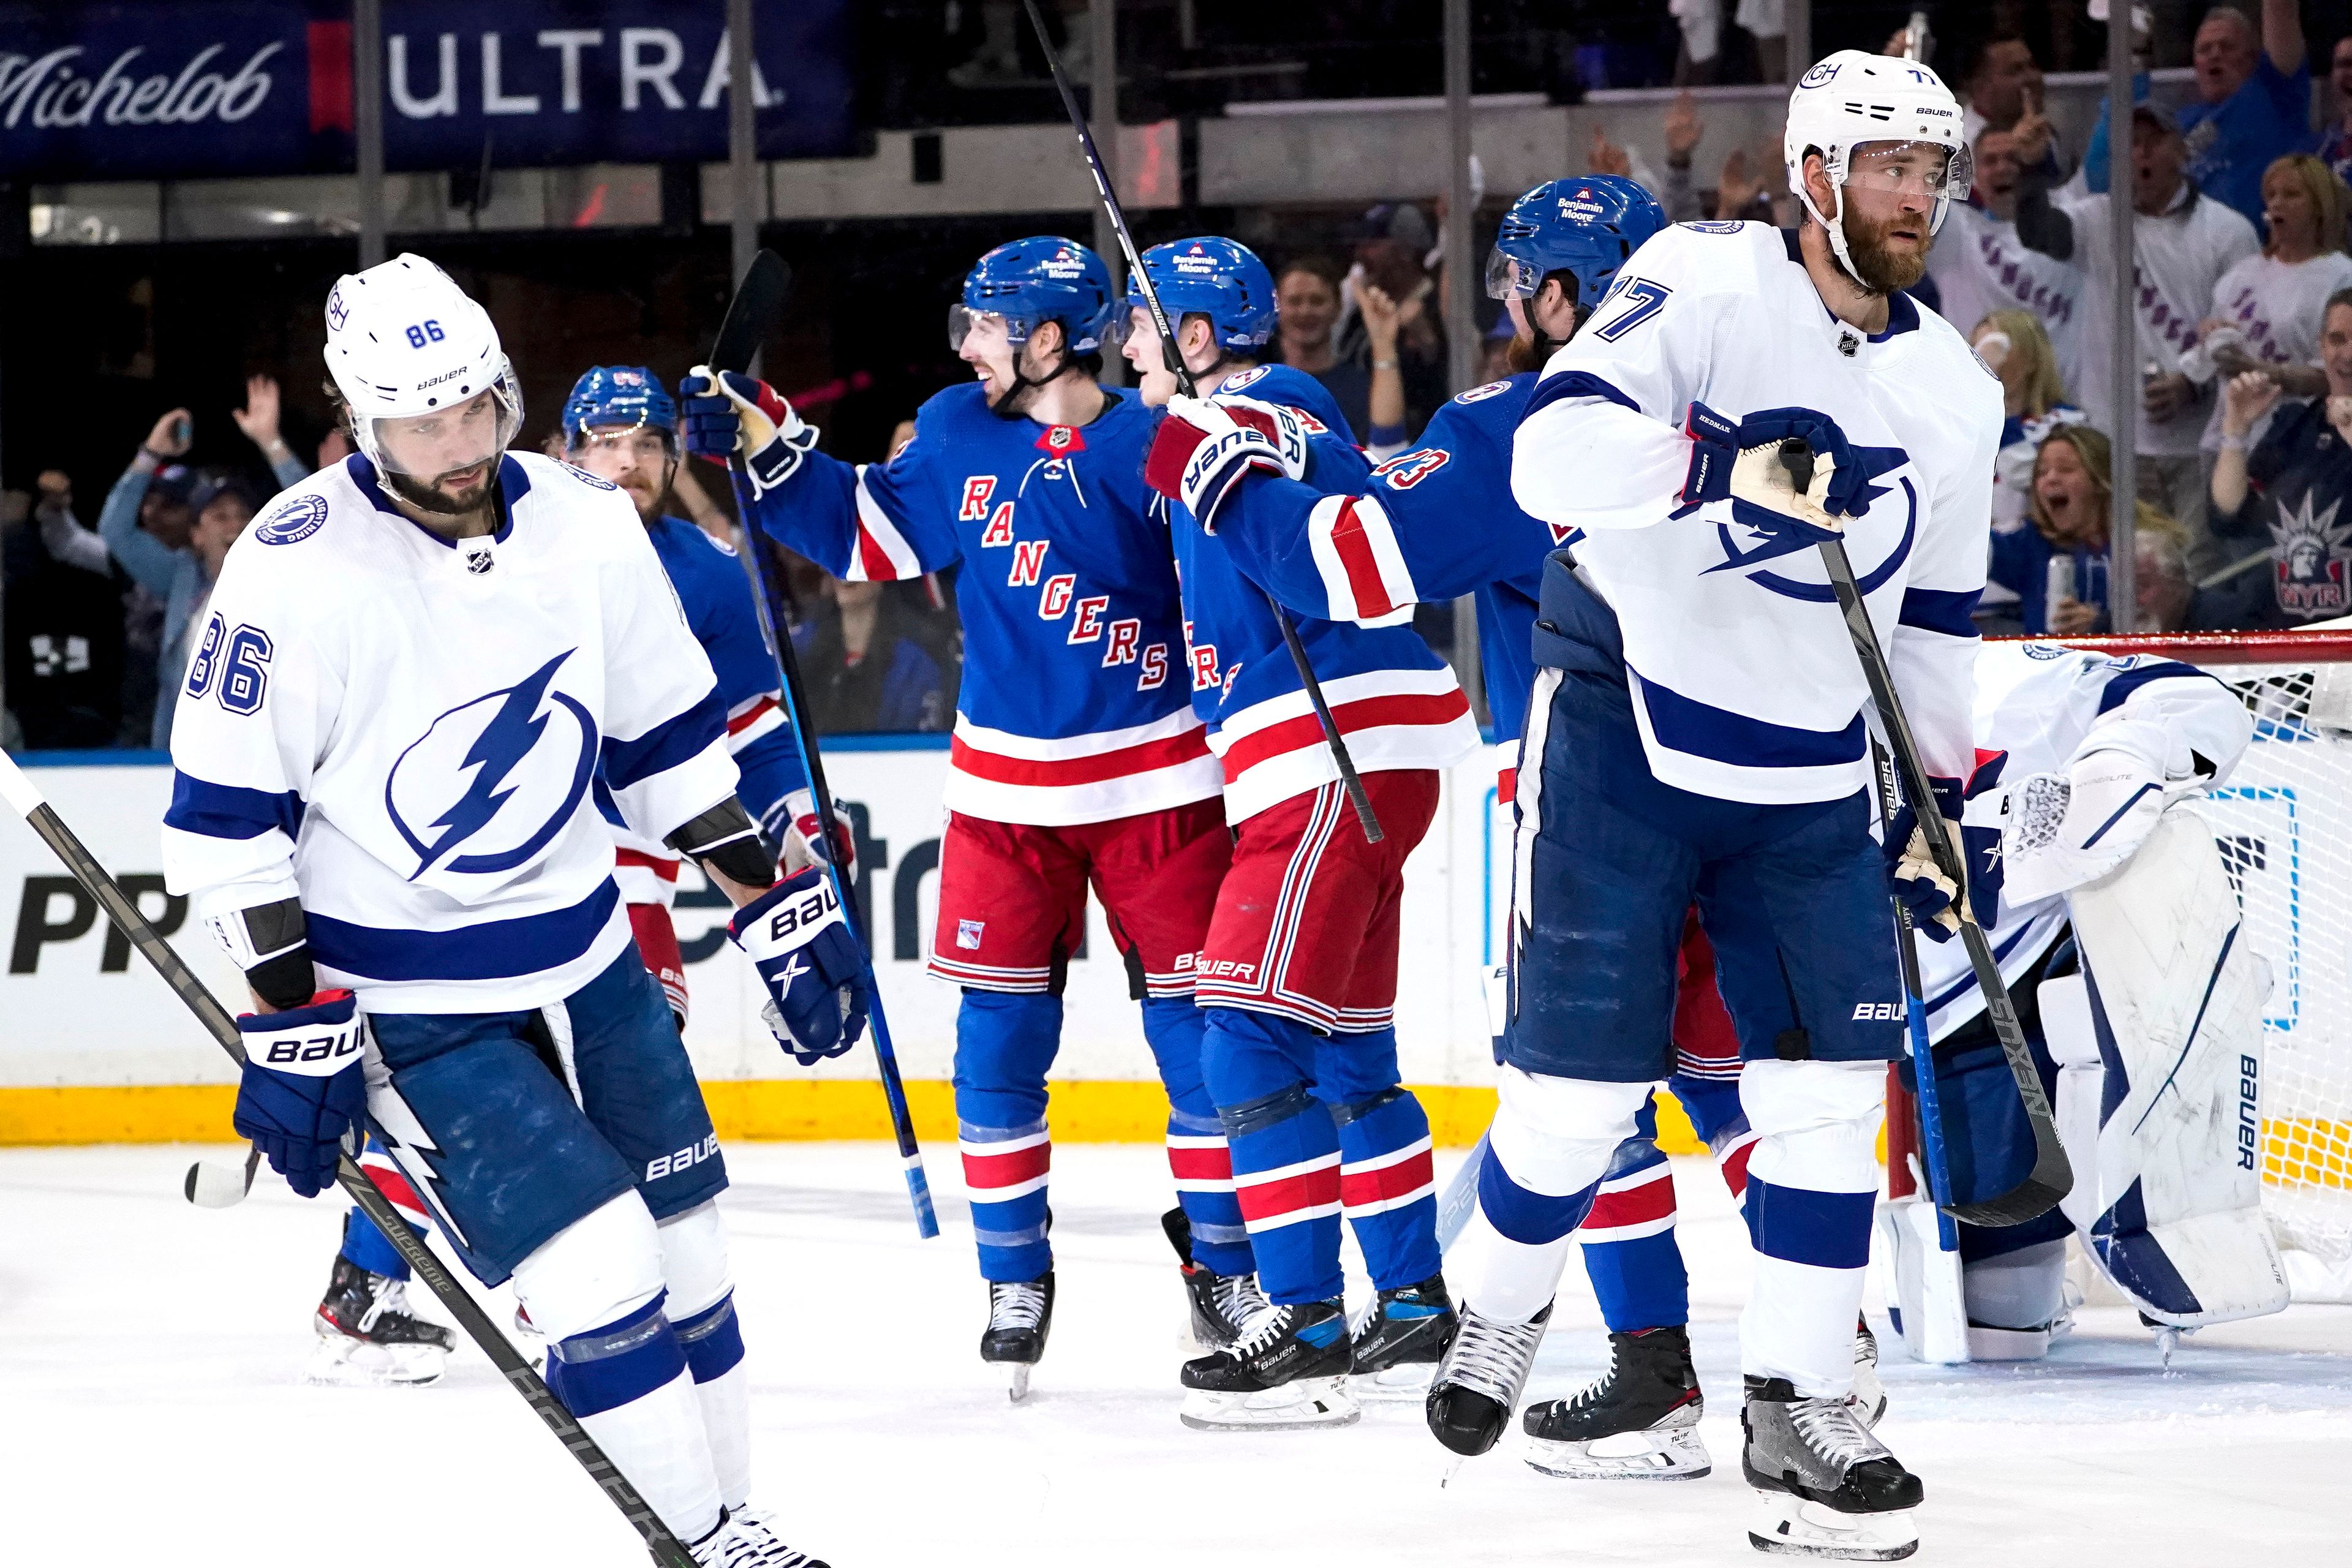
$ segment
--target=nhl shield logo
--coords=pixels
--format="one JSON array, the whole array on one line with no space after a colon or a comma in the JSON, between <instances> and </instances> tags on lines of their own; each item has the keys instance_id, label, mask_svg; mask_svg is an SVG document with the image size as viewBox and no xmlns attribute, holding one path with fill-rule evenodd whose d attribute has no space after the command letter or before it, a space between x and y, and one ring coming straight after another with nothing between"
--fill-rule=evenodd
<instances>
[{"instance_id":1,"label":"nhl shield logo","mask_svg":"<svg viewBox=\"0 0 2352 1568\"><path fill-rule=\"evenodd\" d=\"M2347 546L2347 534L2352 534L2352 521L2340 526L2336 521L2343 502L2340 496L2315 512L2315 493L2309 489L2293 510L2282 503L2271 529L2273 539L2274 593L2281 610L2304 617L2340 616L2352 606L2352 549Z\"/></svg>"},{"instance_id":2,"label":"nhl shield logo","mask_svg":"<svg viewBox=\"0 0 2352 1568\"><path fill-rule=\"evenodd\" d=\"M1061 425L1055 425L1047 427L1034 444L1037 448L1059 457L1085 449L1085 439L1076 427Z\"/></svg>"}]
</instances>

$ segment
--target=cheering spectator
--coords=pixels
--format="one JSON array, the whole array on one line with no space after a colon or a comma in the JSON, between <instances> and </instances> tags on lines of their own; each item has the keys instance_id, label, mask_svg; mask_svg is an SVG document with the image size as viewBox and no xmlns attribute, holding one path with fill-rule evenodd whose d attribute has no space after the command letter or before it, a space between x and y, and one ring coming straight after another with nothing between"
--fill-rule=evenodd
<instances>
[{"instance_id":1,"label":"cheering spectator","mask_svg":"<svg viewBox=\"0 0 2352 1568\"><path fill-rule=\"evenodd\" d=\"M2029 636L2083 636L2107 628L2109 515L2112 500L2111 446L2107 436L2087 425L2071 424L2054 427L2040 447L2033 470L2028 515L2033 526L1993 537L1989 577L2019 596L2023 628ZM2136 502L2136 528L2177 526L2143 500Z\"/></svg>"},{"instance_id":2,"label":"cheering spectator","mask_svg":"<svg viewBox=\"0 0 2352 1568\"><path fill-rule=\"evenodd\" d=\"M2189 563L2189 535L2172 520L2144 514L2135 525L2135 597L2138 609L2134 629L2143 632L2170 633L2231 629L2237 624L2222 595L2197 585Z\"/></svg>"},{"instance_id":3,"label":"cheering spectator","mask_svg":"<svg viewBox=\"0 0 2352 1568\"><path fill-rule=\"evenodd\" d=\"M1425 289L1400 303L1378 284L1368 280L1356 292L1370 369L1366 425L1362 438L1364 448L1376 463L1404 451L1409 444L1410 433L1400 345L1402 332L1424 314L1429 295Z\"/></svg>"},{"instance_id":4,"label":"cheering spectator","mask_svg":"<svg viewBox=\"0 0 2352 1568\"><path fill-rule=\"evenodd\" d=\"M1341 359L1336 352L1335 331L1343 305L1340 270L1326 258L1309 255L1289 260L1276 277L1277 343L1280 361L1315 377L1329 392L1349 421L1351 433L1360 444L1367 438L1370 372L1361 363Z\"/></svg>"},{"instance_id":5,"label":"cheering spectator","mask_svg":"<svg viewBox=\"0 0 2352 1568\"><path fill-rule=\"evenodd\" d=\"M15 743L37 748L83 749L112 745L118 730L122 690L123 625L121 596L103 542L73 517L68 476L54 470L38 475L38 503L16 490L0 494L0 575L6 582L0 624L5 634L5 675L10 708L22 726Z\"/></svg>"},{"instance_id":6,"label":"cheering spectator","mask_svg":"<svg viewBox=\"0 0 2352 1568\"><path fill-rule=\"evenodd\" d=\"M1996 456L1991 522L1996 533L2011 533L2026 526L2032 472L2038 452L2049 433L2060 425L2084 423L2084 412L2067 401L2051 342L2036 316L2026 310L1994 310L1977 324L1971 342L1980 360L2001 380L2005 416L2001 445Z\"/></svg>"},{"instance_id":7,"label":"cheering spectator","mask_svg":"<svg viewBox=\"0 0 2352 1568\"><path fill-rule=\"evenodd\" d=\"M310 473L282 438L279 424L280 400L278 384L265 374L247 377L246 406L230 414L238 429L259 448L280 490L292 488Z\"/></svg>"},{"instance_id":8,"label":"cheering spectator","mask_svg":"<svg viewBox=\"0 0 2352 1568\"><path fill-rule=\"evenodd\" d=\"M177 459L186 454L192 440L192 426L186 409L173 409L162 416L100 508L99 531L112 554L115 536L139 531L166 551L184 551L187 547L193 518L187 504L195 476ZM157 671L169 609L169 589L152 590L132 573L131 588L122 599L123 679L121 745L141 747L150 744L158 701Z\"/></svg>"},{"instance_id":9,"label":"cheering spectator","mask_svg":"<svg viewBox=\"0 0 2352 1568\"><path fill-rule=\"evenodd\" d=\"M2034 315L2054 354L2058 375L2063 386L2077 386L2081 378L2079 313L2085 279L2078 268L2028 247L2019 237L2015 220L2023 167L2018 156L2019 132L1990 128L1976 137L1973 190L1968 202L1951 206L1943 231L1928 257L1928 272L1938 290L1940 314L1965 331L1994 312L2020 307ZM2049 145L2048 122L2037 118L2026 125L2039 145Z\"/></svg>"},{"instance_id":10,"label":"cheering spectator","mask_svg":"<svg viewBox=\"0 0 2352 1568\"><path fill-rule=\"evenodd\" d=\"M2043 87L2042 74L2030 47L2021 35L2011 29L1992 27L1973 39L1952 64L1962 103L1963 134L1973 146L1987 129L2008 131L2029 110L2039 112Z\"/></svg>"},{"instance_id":11,"label":"cheering spectator","mask_svg":"<svg viewBox=\"0 0 2352 1568\"><path fill-rule=\"evenodd\" d=\"M2341 182L2352 186L2352 33L2336 40L2331 59L2331 80L2337 121L2326 128L2316 153Z\"/></svg>"},{"instance_id":12,"label":"cheering spectator","mask_svg":"<svg viewBox=\"0 0 2352 1568\"><path fill-rule=\"evenodd\" d=\"M880 584L824 579L826 599L802 633L801 662L817 731L822 733L888 732L940 732L950 729L955 704L955 684L934 652L917 635L898 599Z\"/></svg>"},{"instance_id":13,"label":"cheering spectator","mask_svg":"<svg viewBox=\"0 0 2352 1568\"><path fill-rule=\"evenodd\" d=\"M2167 111L2144 102L2133 111L2133 257L2139 283L2134 360L2142 367L2141 398L2130 425L2137 458L2137 495L2189 528L2200 565L2211 552L2204 521L2206 489L2198 450L2209 401L2182 369L2223 273L2260 247L2252 224L2227 205L2205 196L2182 173L2189 154L2178 124ZM2121 428L2112 401L2109 342L2113 275L2111 213L2104 195L2052 202L2036 147L2024 144L2017 216L2018 236L2030 247L2075 267L2084 276L2080 325L2084 377L2075 390L2094 423L2106 429Z\"/></svg>"},{"instance_id":14,"label":"cheering spectator","mask_svg":"<svg viewBox=\"0 0 2352 1568\"><path fill-rule=\"evenodd\" d=\"M2345 253L2347 193L2340 181L2317 158L2297 155L2280 159L2264 174L2263 189L2269 237L2261 254L2239 261L2216 285L2211 316L2200 325L2200 350L2189 357L2190 371L2202 382L2257 371L2277 383L2287 397L2306 398L2325 395L2327 378L2317 363L2326 300L2352 284L2352 258ZM2221 446L2223 412L2217 403L2201 443L2209 470ZM2243 433L2250 447L2259 445L2267 429L2268 416Z\"/></svg>"},{"instance_id":15,"label":"cheering spectator","mask_svg":"<svg viewBox=\"0 0 2352 1568\"><path fill-rule=\"evenodd\" d=\"M2220 449L2211 481L2213 528L2224 538L2259 540L2267 532L2272 561L2267 593L2252 593L2241 624L2252 626L2293 626L2352 612L2352 288L2326 301L2321 340L2327 395L2282 408L2259 443L2250 447L2249 434L2260 418L2281 402L2278 382L2260 371L2234 376L2225 386Z\"/></svg>"},{"instance_id":16,"label":"cheering spectator","mask_svg":"<svg viewBox=\"0 0 2352 1568\"><path fill-rule=\"evenodd\" d=\"M2297 0L2262 0L2260 26L2234 5L2217 5L2207 12L2195 35L2192 56L2197 100L2179 110L2178 122L2188 138L2188 174L2196 186L2254 223L2263 221L2263 174L2276 159L2309 145L2311 80ZM2084 174L2090 192L2105 194L2107 175L2107 112L2104 104L2084 159ZM2146 96L2147 77L2134 81L2135 99Z\"/></svg>"}]
</instances>

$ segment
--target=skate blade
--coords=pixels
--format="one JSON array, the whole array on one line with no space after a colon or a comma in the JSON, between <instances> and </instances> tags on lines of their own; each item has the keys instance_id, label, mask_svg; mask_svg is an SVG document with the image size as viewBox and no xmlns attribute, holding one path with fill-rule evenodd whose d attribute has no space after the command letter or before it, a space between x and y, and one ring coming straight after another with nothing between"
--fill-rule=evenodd
<instances>
[{"instance_id":1,"label":"skate blade","mask_svg":"<svg viewBox=\"0 0 2352 1568\"><path fill-rule=\"evenodd\" d=\"M438 1380L446 1369L447 1352L429 1345L376 1345L340 1339L319 1341L304 1371L305 1381L318 1385L345 1387L397 1387L422 1386Z\"/></svg>"},{"instance_id":2,"label":"skate blade","mask_svg":"<svg viewBox=\"0 0 2352 1568\"><path fill-rule=\"evenodd\" d=\"M1239 1394L1189 1390L1179 1415L1185 1426L1202 1431L1276 1431L1344 1426L1360 1420L1360 1409L1344 1386L1345 1377L1299 1379L1269 1390Z\"/></svg>"},{"instance_id":3,"label":"skate blade","mask_svg":"<svg viewBox=\"0 0 2352 1568\"><path fill-rule=\"evenodd\" d=\"M1817 1503L1759 1489L1748 1537L1757 1551L1843 1561L1883 1562L1906 1559L1917 1551L1918 1540L1913 1510L1864 1515L1843 1514Z\"/></svg>"},{"instance_id":4,"label":"skate blade","mask_svg":"<svg viewBox=\"0 0 2352 1568\"><path fill-rule=\"evenodd\" d=\"M1439 1363L1438 1362L1399 1363L1375 1373L1349 1374L1345 1384L1349 1394L1362 1404L1424 1404Z\"/></svg>"},{"instance_id":5,"label":"skate blade","mask_svg":"<svg viewBox=\"0 0 2352 1568\"><path fill-rule=\"evenodd\" d=\"M1016 1404L1024 1402L1028 1396L1033 1363L1014 1363L1008 1364L1008 1401Z\"/></svg>"},{"instance_id":6,"label":"skate blade","mask_svg":"<svg viewBox=\"0 0 2352 1568\"><path fill-rule=\"evenodd\" d=\"M1627 1479L1676 1480L1699 1479L1711 1473L1711 1458L1695 1429L1683 1428L1624 1434L1583 1442L1528 1437L1524 1458L1528 1466L1541 1473L1563 1479L1601 1480Z\"/></svg>"}]
</instances>

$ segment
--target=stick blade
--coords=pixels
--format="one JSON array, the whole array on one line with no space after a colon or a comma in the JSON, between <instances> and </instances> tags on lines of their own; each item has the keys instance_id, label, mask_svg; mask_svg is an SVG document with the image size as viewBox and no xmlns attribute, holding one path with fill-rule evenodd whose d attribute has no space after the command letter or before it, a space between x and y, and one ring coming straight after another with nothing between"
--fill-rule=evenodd
<instances>
[{"instance_id":1,"label":"stick blade","mask_svg":"<svg viewBox=\"0 0 2352 1568\"><path fill-rule=\"evenodd\" d=\"M2056 1206L2073 1190L2074 1175L2069 1160L2053 1134L2042 1138L2043 1128L2037 1124L2037 1161L2032 1172L2015 1188L1979 1203L1947 1206L1944 1212L1967 1224L1996 1228L2012 1226L2037 1218Z\"/></svg>"},{"instance_id":2,"label":"stick blade","mask_svg":"<svg viewBox=\"0 0 2352 1568\"><path fill-rule=\"evenodd\" d=\"M757 252L738 285L711 350L708 363L716 371L745 372L781 313L792 282L791 268L772 251L763 248Z\"/></svg>"},{"instance_id":3,"label":"stick blade","mask_svg":"<svg viewBox=\"0 0 2352 1568\"><path fill-rule=\"evenodd\" d=\"M224 1209L236 1205L244 1199L249 1188L249 1177L242 1171L198 1161L189 1167L184 1187L184 1196L195 1206L211 1209Z\"/></svg>"}]
</instances>

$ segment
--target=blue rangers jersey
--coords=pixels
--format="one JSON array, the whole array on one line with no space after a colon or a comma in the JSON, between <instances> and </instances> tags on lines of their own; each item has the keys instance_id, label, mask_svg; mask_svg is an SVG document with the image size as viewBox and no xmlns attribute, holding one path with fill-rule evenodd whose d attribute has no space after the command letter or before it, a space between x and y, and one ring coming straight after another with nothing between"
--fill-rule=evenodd
<instances>
[{"instance_id":1,"label":"blue rangers jersey","mask_svg":"<svg viewBox=\"0 0 2352 1568\"><path fill-rule=\"evenodd\" d=\"M1221 783L1203 722L1187 704L1180 601L1166 524L1139 480L1153 420L1131 395L1107 388L1104 411L1082 428L1003 418L988 411L984 389L973 382L940 392L918 410L916 437L886 465L851 465L814 451L755 507L759 525L789 548L847 581L907 579L963 561L956 590L967 652L943 805L988 820L1052 826L1103 821L1213 797Z\"/></svg>"},{"instance_id":2,"label":"blue rangers jersey","mask_svg":"<svg viewBox=\"0 0 2352 1568\"><path fill-rule=\"evenodd\" d=\"M1846 548L1929 773L1961 780L1971 772L1970 680L1977 641L1971 613L1985 583L1993 465L2003 418L2000 388L1950 324L1895 293L1886 330L1870 335L1830 315L1798 257L1796 237L1759 224L1712 223L1667 227L1636 251L1595 313L1547 365L1514 443L1513 490L1527 512L1566 530L1580 578L1616 615L1634 715L1651 772L1664 783L1717 798L1768 804L1835 800L1868 787L1867 689L1817 551L1800 540L1741 526L1727 500L1676 517L1693 443L1682 432L1695 401L1734 421L1768 409L1805 407L1835 421L1866 472L1865 510L1843 521Z\"/></svg>"},{"instance_id":3,"label":"blue rangers jersey","mask_svg":"<svg viewBox=\"0 0 2352 1568\"><path fill-rule=\"evenodd\" d=\"M786 819L786 796L807 786L806 776L785 715L775 661L760 630L748 578L735 550L685 520L662 516L646 529L695 636L711 663L727 711L727 744L740 774L736 795L774 846L792 826ZM671 904L683 858L663 843L630 830L601 777L595 788L599 807L612 829L616 849L616 878L625 902Z\"/></svg>"},{"instance_id":4,"label":"blue rangers jersey","mask_svg":"<svg viewBox=\"0 0 2352 1568\"><path fill-rule=\"evenodd\" d=\"M1264 590L1244 573L1243 561L1204 532L1184 507L1171 502L1175 549L1182 583L1188 670L1195 710L1211 725L1211 741L1223 764L1228 821L1236 824L1286 799L1337 781L1338 771ZM1301 619L1296 626L1359 772L1444 768L1475 751L1480 741L1467 701L1451 670L1407 624L1372 629L1337 619ZM1202 395L1235 394L1298 409L1327 435L1316 441L1317 484L1323 489L1360 489L1369 471L1359 451L1328 434L1348 429L1340 412L1320 382L1291 367L1274 365L1239 371Z\"/></svg>"},{"instance_id":5,"label":"blue rangers jersey","mask_svg":"<svg viewBox=\"0 0 2352 1568\"><path fill-rule=\"evenodd\" d=\"M2219 680L2182 662L2144 656L2118 658L2043 643L1985 643L1977 661L1973 725L1979 747L2008 752L2001 777L2008 787L2034 773L2065 773L2075 758L2094 751L2127 751L2166 780L2167 797L2200 793L2227 781L2252 739L2252 720L2239 698ZM2061 893L2016 906L2004 895L1986 934L2004 979L2012 984L2037 964L2067 927L2066 899ZM1960 942L1917 942L1931 1039L1940 1041L1979 1016L1984 1003ZM1988 817L1999 821L2000 801L1990 801ZM1972 822L1981 803L1969 803ZM1987 869L1972 864L1972 879Z\"/></svg>"},{"instance_id":6,"label":"blue rangers jersey","mask_svg":"<svg viewBox=\"0 0 2352 1568\"><path fill-rule=\"evenodd\" d=\"M727 705L632 503L610 484L537 455L509 453L499 461L500 525L493 537L448 542L397 512L359 455L284 492L229 552L177 702L173 736L174 789L161 835L167 886L192 898L199 919L299 896L321 984L353 988L367 1012L498 1012L543 1006L577 990L629 946L610 832L590 795L600 770L630 828L656 841L732 795L738 775L725 742Z\"/></svg>"},{"instance_id":7,"label":"blue rangers jersey","mask_svg":"<svg viewBox=\"0 0 2352 1568\"><path fill-rule=\"evenodd\" d=\"M1334 494L1278 477L1255 476L1236 489L1220 511L1218 537L1248 574L1301 614L1373 628L1410 625L1416 604L1475 595L1485 681L1495 738L1500 743L1498 799L1513 799L1518 747L1534 679L1530 646L1545 558L1570 532L1522 511L1510 489L1511 441L1537 378L1524 373L1464 392L1439 408L1416 447L1375 465L1359 492ZM1328 435L1314 437L1318 476L1349 472L1324 449L1344 442Z\"/></svg>"}]
</instances>

